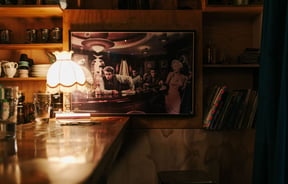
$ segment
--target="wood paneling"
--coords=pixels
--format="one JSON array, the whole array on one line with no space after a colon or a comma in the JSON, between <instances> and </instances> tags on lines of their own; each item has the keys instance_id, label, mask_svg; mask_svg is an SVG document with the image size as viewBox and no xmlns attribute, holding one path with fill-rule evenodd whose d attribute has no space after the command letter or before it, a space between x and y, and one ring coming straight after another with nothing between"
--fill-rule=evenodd
<instances>
[{"instance_id":1,"label":"wood paneling","mask_svg":"<svg viewBox=\"0 0 288 184\"><path fill-rule=\"evenodd\" d=\"M157 184L157 172L171 170L185 170L194 169L208 171L213 178L220 184L252 184L252 174L254 150L254 130L214 131L209 131L198 129L148 129L134 130L127 131L126 141L114 166L113 172L110 173L109 184Z\"/></svg>"}]
</instances>

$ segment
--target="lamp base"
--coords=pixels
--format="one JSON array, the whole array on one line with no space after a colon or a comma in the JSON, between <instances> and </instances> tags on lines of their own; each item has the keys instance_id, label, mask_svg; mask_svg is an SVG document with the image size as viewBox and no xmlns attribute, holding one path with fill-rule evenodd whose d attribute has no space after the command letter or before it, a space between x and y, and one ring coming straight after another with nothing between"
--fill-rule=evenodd
<instances>
[{"instance_id":1,"label":"lamp base","mask_svg":"<svg viewBox=\"0 0 288 184\"><path fill-rule=\"evenodd\" d=\"M66 112L62 112L58 111L60 112L55 112L55 118L58 119L89 119L91 118L91 114L89 113L82 113Z\"/></svg>"},{"instance_id":2,"label":"lamp base","mask_svg":"<svg viewBox=\"0 0 288 184\"><path fill-rule=\"evenodd\" d=\"M66 112L71 112L71 107L72 109L71 103L72 97L70 92L63 92L63 111Z\"/></svg>"}]
</instances>

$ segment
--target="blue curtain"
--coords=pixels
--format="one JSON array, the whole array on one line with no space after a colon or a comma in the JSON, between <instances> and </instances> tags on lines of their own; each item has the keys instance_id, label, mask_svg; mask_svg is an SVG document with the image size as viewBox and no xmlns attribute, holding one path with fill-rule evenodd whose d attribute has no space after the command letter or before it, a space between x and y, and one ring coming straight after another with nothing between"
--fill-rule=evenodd
<instances>
[{"instance_id":1,"label":"blue curtain","mask_svg":"<svg viewBox=\"0 0 288 184\"><path fill-rule=\"evenodd\" d=\"M253 182L255 184L288 184L287 175L287 159L288 155L287 150L288 147L287 142L287 94L287 77L288 69L287 65L288 61L288 0L264 0L263 18L262 27L262 36L260 62L259 83L259 103L257 115L254 159Z\"/></svg>"}]
</instances>

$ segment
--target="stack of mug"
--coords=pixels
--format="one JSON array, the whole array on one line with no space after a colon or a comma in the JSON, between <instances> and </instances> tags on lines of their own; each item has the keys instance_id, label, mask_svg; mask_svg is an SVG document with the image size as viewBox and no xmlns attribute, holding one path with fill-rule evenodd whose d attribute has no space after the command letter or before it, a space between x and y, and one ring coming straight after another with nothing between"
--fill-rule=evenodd
<instances>
[{"instance_id":1,"label":"stack of mug","mask_svg":"<svg viewBox=\"0 0 288 184\"><path fill-rule=\"evenodd\" d=\"M25 78L29 77L29 62L27 61L19 61L18 72L19 77L21 78Z\"/></svg>"},{"instance_id":2,"label":"stack of mug","mask_svg":"<svg viewBox=\"0 0 288 184\"><path fill-rule=\"evenodd\" d=\"M0 76L3 76L7 78L12 78L16 76L16 75L21 78L25 78L29 77L29 62L27 61L19 61L19 63L11 61L3 60L1 61L0 62ZM1 75L2 71L4 73Z\"/></svg>"}]
</instances>

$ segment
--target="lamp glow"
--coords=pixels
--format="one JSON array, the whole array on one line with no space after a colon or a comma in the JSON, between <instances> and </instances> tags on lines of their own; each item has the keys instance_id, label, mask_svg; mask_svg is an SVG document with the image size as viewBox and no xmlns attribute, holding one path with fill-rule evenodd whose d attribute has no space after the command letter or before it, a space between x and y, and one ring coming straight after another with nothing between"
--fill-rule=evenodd
<instances>
[{"instance_id":1,"label":"lamp glow","mask_svg":"<svg viewBox=\"0 0 288 184\"><path fill-rule=\"evenodd\" d=\"M76 90L82 91L86 89L85 86L86 78L85 80L85 75L83 71L79 65L71 60L71 57L73 52L71 51L66 51L60 52L57 51L52 53L56 56L56 62L52 64L48 70L47 75L47 86L46 91L49 93L55 94L56 93L63 92L63 111L70 111L71 107L71 92L72 92ZM70 95L70 100L66 98L69 98Z\"/></svg>"}]
</instances>

